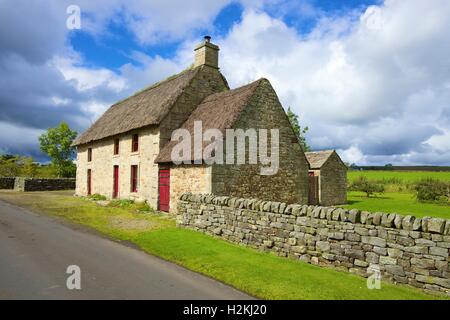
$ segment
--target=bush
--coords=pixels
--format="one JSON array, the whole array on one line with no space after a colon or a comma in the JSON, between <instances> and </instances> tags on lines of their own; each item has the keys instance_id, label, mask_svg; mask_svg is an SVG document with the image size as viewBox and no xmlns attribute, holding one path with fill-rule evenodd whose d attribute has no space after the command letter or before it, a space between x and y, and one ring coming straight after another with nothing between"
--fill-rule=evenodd
<instances>
[{"instance_id":1,"label":"bush","mask_svg":"<svg viewBox=\"0 0 450 320\"><path fill-rule=\"evenodd\" d=\"M134 201L133 200L123 199L117 199L119 200L114 200L110 202L108 206L115 207L126 208L131 207L134 203Z\"/></svg>"},{"instance_id":2,"label":"bush","mask_svg":"<svg viewBox=\"0 0 450 320\"><path fill-rule=\"evenodd\" d=\"M145 201L146 202L136 203L135 205L136 209L138 212L151 213L155 213L154 209Z\"/></svg>"},{"instance_id":3,"label":"bush","mask_svg":"<svg viewBox=\"0 0 450 320\"><path fill-rule=\"evenodd\" d=\"M104 196L99 194L94 194L89 196L88 197L88 198L95 201L106 200L108 199Z\"/></svg>"},{"instance_id":4,"label":"bush","mask_svg":"<svg viewBox=\"0 0 450 320\"><path fill-rule=\"evenodd\" d=\"M446 201L450 201L450 184L436 179L429 178L425 178L418 181L415 185L416 197L418 201L422 202L427 201L437 201L441 202Z\"/></svg>"},{"instance_id":5,"label":"bush","mask_svg":"<svg viewBox=\"0 0 450 320\"><path fill-rule=\"evenodd\" d=\"M0 177L28 177L35 178L33 177L46 178L56 178L57 176L56 172L54 167L50 165L40 165L34 161L32 157L28 157L16 155L0 155ZM68 166L64 176L67 177L75 177L76 166L72 163L73 164Z\"/></svg>"},{"instance_id":6,"label":"bush","mask_svg":"<svg viewBox=\"0 0 450 320\"><path fill-rule=\"evenodd\" d=\"M357 191L366 193L366 196L369 197L374 194L377 193L383 193L385 189L383 185L370 180L366 177L362 176L360 176L352 182L349 187L349 190L353 191Z\"/></svg>"},{"instance_id":7,"label":"bush","mask_svg":"<svg viewBox=\"0 0 450 320\"><path fill-rule=\"evenodd\" d=\"M386 185L390 184L391 185L399 185L399 186L404 184L403 180L397 177L392 177L388 178L381 178L383 179L376 181L382 184Z\"/></svg>"}]
</instances>

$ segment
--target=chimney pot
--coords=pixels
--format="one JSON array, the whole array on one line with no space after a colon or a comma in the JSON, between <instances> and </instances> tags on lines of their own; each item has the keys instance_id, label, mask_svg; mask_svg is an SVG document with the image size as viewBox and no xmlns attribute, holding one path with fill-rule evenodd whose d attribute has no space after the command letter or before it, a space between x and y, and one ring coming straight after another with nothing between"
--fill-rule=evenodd
<instances>
[{"instance_id":1,"label":"chimney pot","mask_svg":"<svg viewBox=\"0 0 450 320\"><path fill-rule=\"evenodd\" d=\"M194 68L202 65L206 65L218 69L218 55L219 47L211 42L210 43L211 37L207 35L208 36L204 36L204 41L196 46L195 50L195 57Z\"/></svg>"}]
</instances>

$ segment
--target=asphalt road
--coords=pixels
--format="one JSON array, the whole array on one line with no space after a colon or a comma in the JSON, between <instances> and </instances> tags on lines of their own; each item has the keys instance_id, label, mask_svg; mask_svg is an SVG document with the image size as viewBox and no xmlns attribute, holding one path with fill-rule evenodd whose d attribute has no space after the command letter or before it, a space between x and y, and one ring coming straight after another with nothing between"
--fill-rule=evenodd
<instances>
[{"instance_id":1,"label":"asphalt road","mask_svg":"<svg viewBox=\"0 0 450 320\"><path fill-rule=\"evenodd\" d=\"M46 216L40 215L10 204L0 201L0 299L251 299L251 297L228 286L125 245L106 239L75 226L65 224ZM69 265L78 265L81 271L81 290L67 290L66 281L69 276L66 272Z\"/></svg>"}]
</instances>

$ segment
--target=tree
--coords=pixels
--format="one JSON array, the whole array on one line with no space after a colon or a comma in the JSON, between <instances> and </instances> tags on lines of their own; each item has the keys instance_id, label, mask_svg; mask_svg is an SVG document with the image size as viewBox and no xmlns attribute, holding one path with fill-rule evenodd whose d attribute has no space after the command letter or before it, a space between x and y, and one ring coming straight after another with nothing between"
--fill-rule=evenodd
<instances>
[{"instance_id":1,"label":"tree","mask_svg":"<svg viewBox=\"0 0 450 320\"><path fill-rule=\"evenodd\" d=\"M14 155L1 155L0 158L0 176L5 177L13 177L17 176L19 172L19 168L18 163L19 157Z\"/></svg>"},{"instance_id":2,"label":"tree","mask_svg":"<svg viewBox=\"0 0 450 320\"><path fill-rule=\"evenodd\" d=\"M419 202L432 201L446 201L450 202L450 183L431 178L424 178L415 183L414 188L416 192L416 197Z\"/></svg>"},{"instance_id":3,"label":"tree","mask_svg":"<svg viewBox=\"0 0 450 320\"><path fill-rule=\"evenodd\" d=\"M30 177L32 178L36 176L37 172L37 164L35 163L34 162L32 157L31 156L29 157L24 157L21 159L21 163L22 167L21 174L22 175L26 177Z\"/></svg>"},{"instance_id":4,"label":"tree","mask_svg":"<svg viewBox=\"0 0 450 320\"><path fill-rule=\"evenodd\" d=\"M367 177L363 176L360 176L351 183L349 187L349 190L353 191L357 191L366 193L366 196L369 197L373 194L376 193L383 193L384 191L384 186L380 184L375 183L374 181L370 181Z\"/></svg>"},{"instance_id":5,"label":"tree","mask_svg":"<svg viewBox=\"0 0 450 320\"><path fill-rule=\"evenodd\" d=\"M61 122L57 127L49 128L46 133L39 136L40 147L41 151L47 154L51 159L52 164L57 172L58 177L69 177L74 175L75 171L75 166L72 160L75 154L75 148L71 145L77 134L77 132L70 129L67 123Z\"/></svg>"},{"instance_id":6,"label":"tree","mask_svg":"<svg viewBox=\"0 0 450 320\"><path fill-rule=\"evenodd\" d=\"M7 154L2 154L4 155L0 155L0 163L1 163L8 160L16 159L18 157L17 155Z\"/></svg>"},{"instance_id":7,"label":"tree","mask_svg":"<svg viewBox=\"0 0 450 320\"><path fill-rule=\"evenodd\" d=\"M310 146L307 144L305 136L306 132L310 129L307 126L303 128L300 126L299 121L299 116L292 111L291 107L288 107L287 114L288 117L292 127L298 139L298 140L304 151L310 151Z\"/></svg>"},{"instance_id":8,"label":"tree","mask_svg":"<svg viewBox=\"0 0 450 320\"><path fill-rule=\"evenodd\" d=\"M355 164L355 163L351 163L353 164L350 164L349 168L353 169L354 170L358 170L359 169L358 165Z\"/></svg>"}]
</instances>

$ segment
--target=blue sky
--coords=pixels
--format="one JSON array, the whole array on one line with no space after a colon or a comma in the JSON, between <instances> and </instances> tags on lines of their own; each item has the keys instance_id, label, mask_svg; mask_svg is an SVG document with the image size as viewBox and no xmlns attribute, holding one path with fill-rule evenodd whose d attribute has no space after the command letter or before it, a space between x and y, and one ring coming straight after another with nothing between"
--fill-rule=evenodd
<instances>
[{"instance_id":1,"label":"blue sky","mask_svg":"<svg viewBox=\"0 0 450 320\"><path fill-rule=\"evenodd\" d=\"M101 37L96 36L91 33L81 30L73 32L69 37L70 45L85 58L85 63L94 66L116 70L126 63L137 63L127 56L127 51L134 50L140 50L151 56L158 55L165 58L170 58L174 56L183 39L167 41L162 41L148 45L143 45L135 41L133 33L128 30L123 17L119 16L116 20L109 22L107 26L108 34ZM232 2L222 8L212 21L211 27L195 29L195 33L200 40L202 36L210 33L216 36L224 37L235 24L240 23L245 6L238 2ZM302 1L317 10L322 11L322 14L334 16L354 10L363 11L369 6L379 3L379 1L353 0L331 1L317 0L315 1ZM273 17L282 19L287 25L293 27L301 34L308 34L313 29L317 22L318 16L300 16L296 10L291 13L280 12L280 1L266 7L265 12Z\"/></svg>"},{"instance_id":2,"label":"blue sky","mask_svg":"<svg viewBox=\"0 0 450 320\"><path fill-rule=\"evenodd\" d=\"M392 163L401 165L416 164L450 165L450 34L450 3L445 0L328 1L322 0L183 0L148 1L144 0L78 0L18 1L0 0L0 153L21 153L45 162L36 139L47 127L66 121L79 132L83 131L113 103L152 83L184 69L192 63L194 46L208 33L220 47L220 68L233 88L262 77L268 78L276 90L284 107L291 106L300 116L302 124L311 127L306 137L314 149L336 149L346 161L365 165ZM67 6L77 4L81 11L81 30L66 29Z\"/></svg>"}]
</instances>

